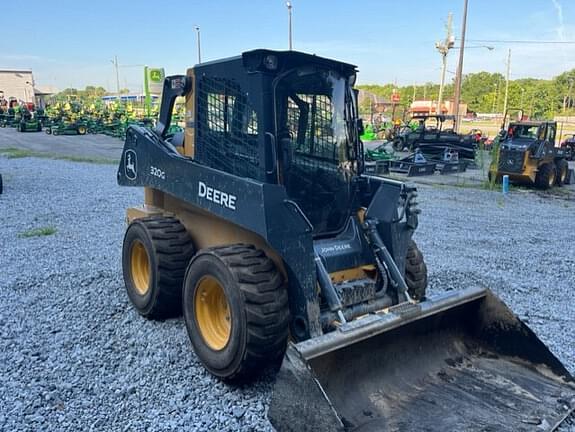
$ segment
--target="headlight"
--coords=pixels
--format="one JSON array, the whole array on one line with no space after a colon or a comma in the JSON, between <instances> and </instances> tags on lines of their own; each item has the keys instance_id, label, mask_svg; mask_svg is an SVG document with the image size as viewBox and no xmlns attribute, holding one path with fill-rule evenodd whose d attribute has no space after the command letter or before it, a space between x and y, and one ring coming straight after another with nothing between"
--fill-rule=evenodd
<instances>
[{"instance_id":1,"label":"headlight","mask_svg":"<svg viewBox=\"0 0 575 432\"><path fill-rule=\"evenodd\" d=\"M268 55L264 57L263 62L263 64L267 70L276 70L278 66L278 60L277 56L273 55Z\"/></svg>"}]
</instances>

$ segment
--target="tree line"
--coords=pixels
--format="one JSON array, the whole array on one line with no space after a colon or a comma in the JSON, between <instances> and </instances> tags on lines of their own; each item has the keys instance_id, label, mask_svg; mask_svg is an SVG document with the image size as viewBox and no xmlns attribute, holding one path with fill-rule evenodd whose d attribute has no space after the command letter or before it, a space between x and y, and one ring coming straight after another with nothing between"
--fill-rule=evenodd
<instances>
[{"instance_id":1,"label":"tree line","mask_svg":"<svg viewBox=\"0 0 575 432\"><path fill-rule=\"evenodd\" d=\"M551 118L556 115L575 115L575 68L548 80L543 79L525 78L509 81L508 108L522 108L525 114L533 118ZM478 72L463 75L461 91L461 99L463 103L467 103L469 110L478 113L502 113L504 105L505 87L505 78L501 73ZM404 108L408 107L413 100L438 100L439 84L429 82L422 85L401 86L397 87L392 84L376 85L360 85L356 87L389 100L394 91L399 92L401 99L399 103ZM444 100L453 99L454 83L444 85ZM364 113L368 113L370 109L370 100L365 99L359 109Z\"/></svg>"}]
</instances>

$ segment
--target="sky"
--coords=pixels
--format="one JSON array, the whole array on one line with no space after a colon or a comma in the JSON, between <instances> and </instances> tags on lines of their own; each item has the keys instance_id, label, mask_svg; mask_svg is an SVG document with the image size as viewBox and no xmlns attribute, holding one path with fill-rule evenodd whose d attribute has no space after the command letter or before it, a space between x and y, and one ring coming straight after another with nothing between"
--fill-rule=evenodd
<instances>
[{"instance_id":1,"label":"sky","mask_svg":"<svg viewBox=\"0 0 575 432\"><path fill-rule=\"evenodd\" d=\"M68 87L83 88L87 85L102 86L111 91L116 89L115 70L111 60L118 56L120 85L136 92L142 91L143 65L166 68L166 74L180 74L197 62L196 24L200 27L202 60L206 61L233 56L255 48L288 49L288 14L285 0L173 0L166 2L147 0L130 1L28 0L24 9L19 1L4 1L1 8L0 69L32 69L36 84L54 86L61 90ZM293 49L357 64L359 84L392 83L408 85L440 81L441 60L434 43L444 38L448 12L453 12L454 35L460 39L463 0L430 1L426 0L291 0L293 21ZM575 41L575 0L469 0L464 73L487 71L504 73L508 49L511 48L511 78L550 78L575 67L575 43L559 44L526 44L502 42L480 42L484 40L511 41ZM448 57L447 80L451 81L457 66L458 50L451 50Z\"/></svg>"}]
</instances>

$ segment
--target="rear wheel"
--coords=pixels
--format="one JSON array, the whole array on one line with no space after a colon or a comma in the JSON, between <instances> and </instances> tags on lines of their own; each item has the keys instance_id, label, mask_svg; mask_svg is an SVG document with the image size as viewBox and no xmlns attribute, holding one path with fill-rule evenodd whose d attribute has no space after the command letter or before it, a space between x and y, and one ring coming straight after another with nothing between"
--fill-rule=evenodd
<instances>
[{"instance_id":1,"label":"rear wheel","mask_svg":"<svg viewBox=\"0 0 575 432\"><path fill-rule=\"evenodd\" d=\"M568 163L565 159L561 159L557 161L556 162L556 170L557 174L556 179L556 185L561 186L565 184L567 178L569 166L568 168Z\"/></svg>"},{"instance_id":2,"label":"rear wheel","mask_svg":"<svg viewBox=\"0 0 575 432\"><path fill-rule=\"evenodd\" d=\"M194 252L191 239L184 226L175 218L157 216L147 218L137 219L129 225L125 235L122 254L123 274L128 296L139 313L147 318L160 319L181 315L181 300L182 286L186 268Z\"/></svg>"},{"instance_id":3,"label":"rear wheel","mask_svg":"<svg viewBox=\"0 0 575 432\"><path fill-rule=\"evenodd\" d=\"M288 335L289 312L287 290L281 274L264 252L249 245L238 244L229 246L211 248L199 251L190 264L184 282L183 305L184 317L189 337L197 356L211 373L227 381L240 382L248 380L260 374L266 367L279 365L284 354Z\"/></svg>"},{"instance_id":4,"label":"rear wheel","mask_svg":"<svg viewBox=\"0 0 575 432\"><path fill-rule=\"evenodd\" d=\"M87 128L84 126L79 126L77 129L78 134L81 135L85 135L87 132Z\"/></svg>"},{"instance_id":5,"label":"rear wheel","mask_svg":"<svg viewBox=\"0 0 575 432\"><path fill-rule=\"evenodd\" d=\"M551 163L546 163L540 166L536 176L535 183L536 186L541 189L548 189L555 185L557 173L556 172L556 168L554 162L549 162Z\"/></svg>"},{"instance_id":6,"label":"rear wheel","mask_svg":"<svg viewBox=\"0 0 575 432\"><path fill-rule=\"evenodd\" d=\"M405 278L408 288L408 292L411 297L416 300L422 300L425 298L427 285L427 268L422 254L418 248L415 241L411 240L408 248L405 267Z\"/></svg>"}]
</instances>

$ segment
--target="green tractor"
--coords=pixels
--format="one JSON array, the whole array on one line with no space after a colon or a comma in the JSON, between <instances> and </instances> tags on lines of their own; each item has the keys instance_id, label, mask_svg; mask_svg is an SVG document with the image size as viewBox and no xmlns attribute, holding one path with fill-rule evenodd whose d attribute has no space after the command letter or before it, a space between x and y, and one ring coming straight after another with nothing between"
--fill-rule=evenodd
<instances>
[{"instance_id":1,"label":"green tractor","mask_svg":"<svg viewBox=\"0 0 575 432\"><path fill-rule=\"evenodd\" d=\"M88 132L88 128L85 122L77 121L72 122L66 121L60 121L46 129L46 134L59 135L84 135Z\"/></svg>"},{"instance_id":2,"label":"green tractor","mask_svg":"<svg viewBox=\"0 0 575 432\"><path fill-rule=\"evenodd\" d=\"M371 124L367 124L362 135L361 134L360 139L363 141L372 141L377 139L377 135L373 129L372 125Z\"/></svg>"},{"instance_id":3,"label":"green tractor","mask_svg":"<svg viewBox=\"0 0 575 432\"><path fill-rule=\"evenodd\" d=\"M365 161L389 161L397 159L393 151L389 151L386 147L386 143L384 143L372 149L365 149Z\"/></svg>"},{"instance_id":4,"label":"green tractor","mask_svg":"<svg viewBox=\"0 0 575 432\"><path fill-rule=\"evenodd\" d=\"M25 109L22 109L21 114L21 119L19 123L17 128L19 132L42 132L42 123L36 115L32 116L29 110Z\"/></svg>"},{"instance_id":5,"label":"green tractor","mask_svg":"<svg viewBox=\"0 0 575 432\"><path fill-rule=\"evenodd\" d=\"M19 125L20 119L20 115L13 107L9 107L11 108L8 108L1 121L0 122L0 127L16 127Z\"/></svg>"}]
</instances>

